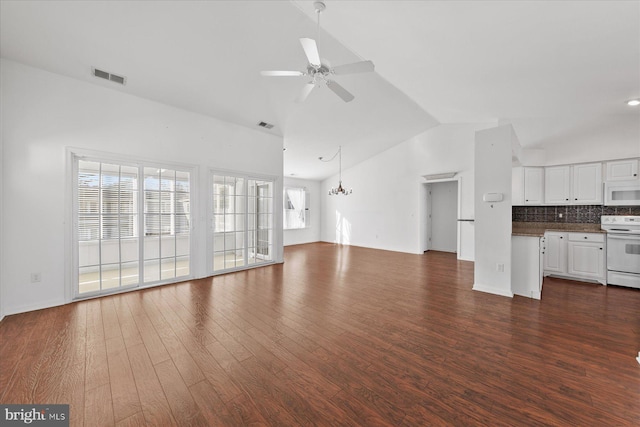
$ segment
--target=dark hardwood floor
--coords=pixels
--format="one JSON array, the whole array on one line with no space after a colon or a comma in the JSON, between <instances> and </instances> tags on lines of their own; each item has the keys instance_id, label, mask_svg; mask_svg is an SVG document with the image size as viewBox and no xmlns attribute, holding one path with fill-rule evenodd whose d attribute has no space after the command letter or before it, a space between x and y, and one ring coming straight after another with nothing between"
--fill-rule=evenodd
<instances>
[{"instance_id":1,"label":"dark hardwood floor","mask_svg":"<svg viewBox=\"0 0 640 427\"><path fill-rule=\"evenodd\" d=\"M640 366L635 359L640 348L640 290L545 278L542 301L516 297L511 299L473 291L473 263L457 261L454 254L432 252L414 255L319 243L285 248L285 264L91 300L7 317L0 324L0 403L70 403L71 425L228 426L258 425L405 426L429 425L484 426L640 426Z\"/></svg>"}]
</instances>

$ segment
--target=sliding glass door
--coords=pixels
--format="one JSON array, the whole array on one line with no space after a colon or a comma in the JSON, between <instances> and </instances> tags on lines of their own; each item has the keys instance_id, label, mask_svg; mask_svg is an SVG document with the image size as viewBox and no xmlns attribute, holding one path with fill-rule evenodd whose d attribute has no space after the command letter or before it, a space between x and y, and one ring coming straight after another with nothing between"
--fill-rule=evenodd
<instances>
[{"instance_id":1,"label":"sliding glass door","mask_svg":"<svg viewBox=\"0 0 640 427\"><path fill-rule=\"evenodd\" d=\"M76 296L88 296L94 294L104 294L148 284L170 281L190 276L190 172L142 165L76 157L74 161L75 180L74 195L74 212L75 222L74 239L76 279Z\"/></svg>"},{"instance_id":2,"label":"sliding glass door","mask_svg":"<svg viewBox=\"0 0 640 427\"><path fill-rule=\"evenodd\" d=\"M212 181L212 200L213 260L212 264L214 273L237 270L258 264L271 262L273 258L273 180L260 180L246 176L242 176L214 173Z\"/></svg>"}]
</instances>

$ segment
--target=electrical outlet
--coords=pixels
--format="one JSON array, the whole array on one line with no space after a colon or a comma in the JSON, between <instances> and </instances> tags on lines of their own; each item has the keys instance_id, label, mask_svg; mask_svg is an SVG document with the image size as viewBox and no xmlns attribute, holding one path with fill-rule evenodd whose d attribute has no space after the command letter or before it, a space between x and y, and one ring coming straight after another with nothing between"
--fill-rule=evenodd
<instances>
[{"instance_id":1,"label":"electrical outlet","mask_svg":"<svg viewBox=\"0 0 640 427\"><path fill-rule=\"evenodd\" d=\"M557 214L559 215L559 218L563 218L563 214L561 213Z\"/></svg>"},{"instance_id":2,"label":"electrical outlet","mask_svg":"<svg viewBox=\"0 0 640 427\"><path fill-rule=\"evenodd\" d=\"M496 271L500 272L504 272L504 264L502 263L497 263L496 266Z\"/></svg>"},{"instance_id":3,"label":"electrical outlet","mask_svg":"<svg viewBox=\"0 0 640 427\"><path fill-rule=\"evenodd\" d=\"M31 283L36 283L41 282L41 273L37 272L38 273L31 273Z\"/></svg>"}]
</instances>

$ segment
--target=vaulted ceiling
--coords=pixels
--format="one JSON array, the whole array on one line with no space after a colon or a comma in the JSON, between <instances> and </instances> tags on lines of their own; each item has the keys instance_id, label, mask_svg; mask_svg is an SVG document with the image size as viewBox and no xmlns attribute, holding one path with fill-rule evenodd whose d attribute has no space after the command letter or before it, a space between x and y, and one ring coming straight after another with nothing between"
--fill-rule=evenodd
<instances>
[{"instance_id":1,"label":"vaulted ceiling","mask_svg":"<svg viewBox=\"0 0 640 427\"><path fill-rule=\"evenodd\" d=\"M624 105L626 100L640 96L640 1L370 1L326 0L319 35L312 1L1 1L0 6L0 56L88 82L257 129L259 120L275 124L268 132L285 137L285 174L318 180L335 172L335 165L319 162L318 156L331 157L339 145L344 145L344 168L355 164L440 123L489 122L513 124L522 146L540 148L554 144L576 144L617 140L632 144L640 142L640 111ZM304 103L294 102L307 77L272 78L260 76L260 70L305 70L306 60L298 39L302 36L317 39L322 61L333 66L370 58L377 66L374 73L334 77L356 97L346 104L325 87L315 89ZM128 77L123 87L91 76L92 66Z\"/></svg>"}]
</instances>

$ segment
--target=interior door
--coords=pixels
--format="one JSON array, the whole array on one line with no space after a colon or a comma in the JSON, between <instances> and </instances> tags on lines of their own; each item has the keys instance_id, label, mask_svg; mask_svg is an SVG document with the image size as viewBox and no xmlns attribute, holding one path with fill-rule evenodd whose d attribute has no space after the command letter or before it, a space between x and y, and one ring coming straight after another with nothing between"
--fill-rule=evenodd
<instances>
[{"instance_id":1,"label":"interior door","mask_svg":"<svg viewBox=\"0 0 640 427\"><path fill-rule=\"evenodd\" d=\"M457 223L458 201L458 181L450 181L448 182L431 183L431 201L429 209L431 213L431 226L429 227L431 232L430 249L440 251L457 253Z\"/></svg>"}]
</instances>

